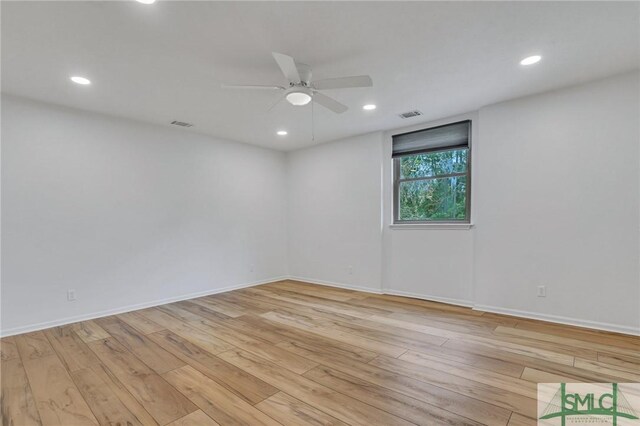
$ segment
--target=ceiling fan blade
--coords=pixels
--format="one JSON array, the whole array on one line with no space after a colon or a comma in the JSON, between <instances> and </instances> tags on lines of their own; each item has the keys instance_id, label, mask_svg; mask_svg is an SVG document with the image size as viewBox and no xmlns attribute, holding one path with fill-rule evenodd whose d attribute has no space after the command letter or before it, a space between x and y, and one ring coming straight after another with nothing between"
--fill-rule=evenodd
<instances>
[{"instance_id":1,"label":"ceiling fan blade","mask_svg":"<svg viewBox=\"0 0 640 426\"><path fill-rule=\"evenodd\" d=\"M284 99L286 95L278 95L278 99L274 102L271 105L267 110L267 112L270 112Z\"/></svg>"},{"instance_id":2,"label":"ceiling fan blade","mask_svg":"<svg viewBox=\"0 0 640 426\"><path fill-rule=\"evenodd\" d=\"M330 97L318 92L314 92L313 96L313 100L319 104L332 111L339 114L344 112L348 110L347 106L337 101Z\"/></svg>"},{"instance_id":3,"label":"ceiling fan blade","mask_svg":"<svg viewBox=\"0 0 640 426\"><path fill-rule=\"evenodd\" d=\"M247 89L268 90L284 90L284 87L280 86L255 85L230 85L224 84L220 86L224 89Z\"/></svg>"},{"instance_id":4,"label":"ceiling fan blade","mask_svg":"<svg viewBox=\"0 0 640 426\"><path fill-rule=\"evenodd\" d=\"M297 67L293 58L287 55L275 52L271 52L275 60L285 76L290 82L297 84L301 82L301 79Z\"/></svg>"},{"instance_id":5,"label":"ceiling fan blade","mask_svg":"<svg viewBox=\"0 0 640 426\"><path fill-rule=\"evenodd\" d=\"M366 87L370 87L373 85L371 77L367 75L362 75L360 76L355 76L325 79L313 82L314 87L319 90L336 89L347 88Z\"/></svg>"}]
</instances>

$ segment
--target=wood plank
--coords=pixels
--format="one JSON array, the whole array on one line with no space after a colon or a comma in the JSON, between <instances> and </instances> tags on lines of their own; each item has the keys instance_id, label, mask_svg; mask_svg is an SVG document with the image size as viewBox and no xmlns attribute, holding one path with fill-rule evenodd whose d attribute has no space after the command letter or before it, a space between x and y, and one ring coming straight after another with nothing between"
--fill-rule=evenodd
<instances>
[{"instance_id":1,"label":"wood plank","mask_svg":"<svg viewBox=\"0 0 640 426\"><path fill-rule=\"evenodd\" d=\"M381 295L373 294L369 294L367 298L363 299L363 303L375 304L376 302L380 303L387 308L397 312L398 308L411 310L421 312L428 310L442 311L459 314L473 316L482 316L483 312L474 310L469 307L460 306L415 298L385 294Z\"/></svg>"},{"instance_id":2,"label":"wood plank","mask_svg":"<svg viewBox=\"0 0 640 426\"><path fill-rule=\"evenodd\" d=\"M406 376L368 364L364 364L342 356L324 353L308 342L297 342L287 348L291 351L307 357L319 363L368 382L411 397L484 424L506 424L510 415L510 411L446 389Z\"/></svg>"},{"instance_id":3,"label":"wood plank","mask_svg":"<svg viewBox=\"0 0 640 426\"><path fill-rule=\"evenodd\" d=\"M153 425L157 424L154 419L115 376L98 358L92 350L80 338L69 326L63 326L46 330L45 333L66 369L73 375L73 372L83 369L89 369L102 380L126 407L132 413L145 425Z\"/></svg>"},{"instance_id":4,"label":"wood plank","mask_svg":"<svg viewBox=\"0 0 640 426\"><path fill-rule=\"evenodd\" d=\"M21 357L24 361L29 360L37 359L49 356L54 354L53 348L52 348L45 335L42 331L39 331L15 336L16 344Z\"/></svg>"},{"instance_id":5,"label":"wood plank","mask_svg":"<svg viewBox=\"0 0 640 426\"><path fill-rule=\"evenodd\" d=\"M640 374L638 374L639 370L635 370L636 372L622 370L597 361L586 360L576 357L574 365L577 368L589 370L600 375L602 382L633 382L637 383L640 382Z\"/></svg>"},{"instance_id":6,"label":"wood plank","mask_svg":"<svg viewBox=\"0 0 640 426\"><path fill-rule=\"evenodd\" d=\"M164 313L186 322L191 321L197 321L203 318L199 315L195 314L181 307L175 303L170 304L158 306L152 309L163 311Z\"/></svg>"},{"instance_id":7,"label":"wood plank","mask_svg":"<svg viewBox=\"0 0 640 426\"><path fill-rule=\"evenodd\" d=\"M232 345L192 325L167 314L162 311L154 309L141 311L144 316L151 319L177 335L187 340L209 352L215 354L231 349Z\"/></svg>"},{"instance_id":8,"label":"wood plank","mask_svg":"<svg viewBox=\"0 0 640 426\"><path fill-rule=\"evenodd\" d=\"M283 392L280 392L275 395L268 398L256 405L255 407L284 425L297 426L347 426L346 424L303 402Z\"/></svg>"},{"instance_id":9,"label":"wood plank","mask_svg":"<svg viewBox=\"0 0 640 426\"><path fill-rule=\"evenodd\" d=\"M224 425L232 424L261 425L278 425L278 423L245 401L190 366L186 366L164 374L163 377L177 389L191 400L203 411L217 422Z\"/></svg>"},{"instance_id":10,"label":"wood plank","mask_svg":"<svg viewBox=\"0 0 640 426\"><path fill-rule=\"evenodd\" d=\"M235 347L242 349L269 360L297 374L301 374L316 366L316 363L287 351L279 347L268 344L232 329L214 324L207 320L190 323L205 332L223 340Z\"/></svg>"},{"instance_id":11,"label":"wood plank","mask_svg":"<svg viewBox=\"0 0 640 426\"><path fill-rule=\"evenodd\" d=\"M169 424L168 426L221 426L202 411L198 410L192 413Z\"/></svg>"},{"instance_id":12,"label":"wood plank","mask_svg":"<svg viewBox=\"0 0 640 426\"><path fill-rule=\"evenodd\" d=\"M426 356L417 352L408 351L397 359L419 365L431 369L435 369L442 372L504 389L534 399L537 397L537 387L526 381L516 378L491 371L471 366L453 361L442 361L435 357Z\"/></svg>"},{"instance_id":13,"label":"wood plank","mask_svg":"<svg viewBox=\"0 0 640 426\"><path fill-rule=\"evenodd\" d=\"M90 369L82 369L71 373L73 380L84 398L88 403L93 413L101 425L129 425L133 426L138 425L142 426L143 424L134 414L130 412L108 385L104 382Z\"/></svg>"},{"instance_id":14,"label":"wood plank","mask_svg":"<svg viewBox=\"0 0 640 426\"><path fill-rule=\"evenodd\" d=\"M0 361L5 361L17 358L19 357L19 353L17 347L14 337L6 337L1 339L0 340Z\"/></svg>"},{"instance_id":15,"label":"wood plank","mask_svg":"<svg viewBox=\"0 0 640 426\"><path fill-rule=\"evenodd\" d=\"M1 413L2 425L29 426L42 424L28 380L22 362L19 358L13 357L0 363L0 389Z\"/></svg>"},{"instance_id":16,"label":"wood plank","mask_svg":"<svg viewBox=\"0 0 640 426\"><path fill-rule=\"evenodd\" d=\"M286 335L279 332L280 328L268 323L259 321L259 318L252 315L244 315L224 321L224 325L230 328L252 337L270 344L276 344L281 342L287 338Z\"/></svg>"},{"instance_id":17,"label":"wood plank","mask_svg":"<svg viewBox=\"0 0 640 426\"><path fill-rule=\"evenodd\" d=\"M572 362L569 366L563 361L559 363L536 357L520 354L519 351L512 352L501 347L478 344L474 342L457 340L451 340L442 345L447 347L451 345L455 349L487 356L492 357L500 358L510 362L518 363L524 366L527 366L548 372L553 374L571 376L581 379L577 381L591 381L595 382L599 381L598 374L586 370L574 368Z\"/></svg>"},{"instance_id":18,"label":"wood plank","mask_svg":"<svg viewBox=\"0 0 640 426\"><path fill-rule=\"evenodd\" d=\"M364 327L353 322L349 323L335 320L327 322L326 325L331 328L343 332L365 337L370 339L388 343L404 348L419 351L429 351L434 346L440 346L449 339L443 337L430 335L423 333L390 326L373 322L370 322L369 327Z\"/></svg>"},{"instance_id":19,"label":"wood plank","mask_svg":"<svg viewBox=\"0 0 640 426\"><path fill-rule=\"evenodd\" d=\"M357 378L327 367L319 366L307 372L304 376L330 388L395 415L416 424L433 425L480 425L480 423L465 418L436 406L421 401L402 394Z\"/></svg>"},{"instance_id":20,"label":"wood plank","mask_svg":"<svg viewBox=\"0 0 640 426\"><path fill-rule=\"evenodd\" d=\"M523 380L527 380L533 383L555 383L564 382L566 383L579 382L583 381L578 378L556 374L528 367L525 367L521 377Z\"/></svg>"},{"instance_id":21,"label":"wood plank","mask_svg":"<svg viewBox=\"0 0 640 426\"><path fill-rule=\"evenodd\" d=\"M89 368L93 365L99 363L99 361L93 352L89 348L85 342L74 332L72 326L62 326L45 330L44 333L57 354L68 371L73 372L82 369Z\"/></svg>"},{"instance_id":22,"label":"wood plank","mask_svg":"<svg viewBox=\"0 0 640 426\"><path fill-rule=\"evenodd\" d=\"M127 389L160 424L165 424L183 417L197 409L194 405L152 370L134 356L113 338L89 343L89 346L98 357L123 384Z\"/></svg>"},{"instance_id":23,"label":"wood plank","mask_svg":"<svg viewBox=\"0 0 640 426\"><path fill-rule=\"evenodd\" d=\"M269 383L287 393L296 397L307 404L317 408L334 417L349 424L370 426L372 424L399 425L410 425L411 423L376 408L363 403L346 395L338 393L305 377L293 373L275 364L242 350L233 350L221 353L220 357Z\"/></svg>"},{"instance_id":24,"label":"wood plank","mask_svg":"<svg viewBox=\"0 0 640 426\"><path fill-rule=\"evenodd\" d=\"M208 307L203 304L194 303L193 301L182 301L175 304L179 307L196 315L200 318L204 318L213 321L223 321L233 318L218 312Z\"/></svg>"},{"instance_id":25,"label":"wood plank","mask_svg":"<svg viewBox=\"0 0 640 426\"><path fill-rule=\"evenodd\" d=\"M596 352L592 350L574 348L567 345L561 345L505 335L499 335L471 327L457 331L426 318L414 317L394 313L385 317L379 316L369 316L369 320L390 324L453 340L471 341L476 344L492 347L497 346L503 350L535 357L546 360L572 365L574 356L576 355L595 360Z\"/></svg>"},{"instance_id":26,"label":"wood plank","mask_svg":"<svg viewBox=\"0 0 640 426\"><path fill-rule=\"evenodd\" d=\"M73 382L67 371L56 355L52 354L34 359L24 360L24 366L43 425L99 425L95 417Z\"/></svg>"},{"instance_id":27,"label":"wood plank","mask_svg":"<svg viewBox=\"0 0 640 426\"><path fill-rule=\"evenodd\" d=\"M465 345L471 345L483 347L491 351L500 351L509 353L552 362L569 366L573 366L574 357L569 355L539 349L533 346L529 346L518 344L511 344L507 342L494 341L490 339L479 339L471 336L467 339L463 336L458 336L447 341L442 345L454 348L459 348ZM498 356L504 358L508 355L503 355Z\"/></svg>"},{"instance_id":28,"label":"wood plank","mask_svg":"<svg viewBox=\"0 0 640 426\"><path fill-rule=\"evenodd\" d=\"M237 317L242 315L254 313L245 306L227 302L215 294L214 296L208 296L192 300L193 303L199 304L228 317Z\"/></svg>"},{"instance_id":29,"label":"wood plank","mask_svg":"<svg viewBox=\"0 0 640 426\"><path fill-rule=\"evenodd\" d=\"M116 315L116 317L123 321L140 332L144 334L149 334L164 330L165 328L158 324L147 318L138 311L135 311Z\"/></svg>"},{"instance_id":30,"label":"wood plank","mask_svg":"<svg viewBox=\"0 0 640 426\"><path fill-rule=\"evenodd\" d=\"M511 381L516 379L509 377L510 381L506 382L495 380L490 384L485 383L455 375L424 366L389 357L380 356L372 360L369 364L394 372L418 379L445 389L501 407L510 411L514 411L534 418L537 413L536 396L535 392L528 396L524 396L514 391L521 390ZM479 375L473 378L478 379Z\"/></svg>"},{"instance_id":31,"label":"wood plank","mask_svg":"<svg viewBox=\"0 0 640 426\"><path fill-rule=\"evenodd\" d=\"M459 364L463 364L513 377L520 377L524 368L521 364L468 352L460 351L441 346L435 346L428 349L422 348L419 352L410 350L406 352L403 356L409 354L427 359L433 359L440 362Z\"/></svg>"},{"instance_id":32,"label":"wood plank","mask_svg":"<svg viewBox=\"0 0 640 426\"><path fill-rule=\"evenodd\" d=\"M160 347L146 336L124 322L114 317L107 317L95 321L114 338L138 358L157 373L161 373L175 369L184 366L185 363L170 353Z\"/></svg>"},{"instance_id":33,"label":"wood plank","mask_svg":"<svg viewBox=\"0 0 640 426\"><path fill-rule=\"evenodd\" d=\"M401 347L383 342L329 328L310 321L300 321L301 316L288 311L280 310L275 310L261 315L261 316L272 321L281 323L286 325L304 330L325 337L353 345L371 351L393 357L399 356L407 350L407 348Z\"/></svg>"},{"instance_id":34,"label":"wood plank","mask_svg":"<svg viewBox=\"0 0 640 426\"><path fill-rule=\"evenodd\" d=\"M111 336L103 329L92 320L89 321L84 321L77 323L71 325L72 329L77 333L82 340L86 343L107 338Z\"/></svg>"},{"instance_id":35,"label":"wood plank","mask_svg":"<svg viewBox=\"0 0 640 426\"><path fill-rule=\"evenodd\" d=\"M552 334L564 338L576 339L617 347L632 349L637 349L638 345L638 336L628 335L585 328L581 327L558 324L534 320L526 320L520 318L515 328L525 330L540 332L547 334ZM612 347L611 351L616 351Z\"/></svg>"},{"instance_id":36,"label":"wood plank","mask_svg":"<svg viewBox=\"0 0 640 426\"><path fill-rule=\"evenodd\" d=\"M634 371L640 371L640 354L636 357L627 356L618 354L610 353L599 352L598 355L597 360L603 363L622 369L633 372Z\"/></svg>"},{"instance_id":37,"label":"wood plank","mask_svg":"<svg viewBox=\"0 0 640 426\"><path fill-rule=\"evenodd\" d=\"M242 319L249 326L259 329L266 327L285 339L281 343L288 343L307 342L316 343L321 351L324 347L337 355L346 356L365 363L376 357L379 354L368 350L309 332L303 329L290 327L280 323L271 321L261 316L252 316L246 315L233 320ZM278 347L283 345L276 344Z\"/></svg>"},{"instance_id":38,"label":"wood plank","mask_svg":"<svg viewBox=\"0 0 640 426\"><path fill-rule=\"evenodd\" d=\"M558 376L573 377L575 382L610 382L613 378L608 378L600 374L592 372L587 370L576 368L572 365L566 365L528 356L500 350L501 348L479 345L472 342L465 342L457 340L452 340L445 343L444 346L452 345L458 350L489 356L493 356L498 357L506 361L517 363L525 367L534 368L541 371Z\"/></svg>"},{"instance_id":39,"label":"wood plank","mask_svg":"<svg viewBox=\"0 0 640 426\"><path fill-rule=\"evenodd\" d=\"M517 413L513 413L509 421L508 426L535 426L539 423L536 422L538 421L531 418L523 416Z\"/></svg>"},{"instance_id":40,"label":"wood plank","mask_svg":"<svg viewBox=\"0 0 640 426\"><path fill-rule=\"evenodd\" d=\"M261 294L244 294L239 291L228 295L229 298L233 298L238 303L252 307L257 307L266 312L276 309L282 309L291 310L295 312L315 315L329 319L339 319L349 321L362 317L367 318L371 315L365 314L359 314L356 316L345 313L343 309L336 310L336 309L319 304L311 305L302 305L267 297Z\"/></svg>"},{"instance_id":41,"label":"wood plank","mask_svg":"<svg viewBox=\"0 0 640 426\"><path fill-rule=\"evenodd\" d=\"M308 295L336 301L345 302L357 296L359 293L345 291L341 289L333 288L325 286L319 286L315 285L311 286L304 285L299 282L281 281L282 282L272 283L264 286L264 288L281 289Z\"/></svg>"},{"instance_id":42,"label":"wood plank","mask_svg":"<svg viewBox=\"0 0 640 426\"><path fill-rule=\"evenodd\" d=\"M294 348L300 348L317 353L329 358L344 359L366 363L378 356L379 354L335 340L297 330L293 333L288 334L288 340L279 343L278 346L297 353Z\"/></svg>"},{"instance_id":43,"label":"wood plank","mask_svg":"<svg viewBox=\"0 0 640 426\"><path fill-rule=\"evenodd\" d=\"M321 306L327 310L348 315L354 315L356 314L361 316L380 315L390 314L390 311L373 307L357 306L352 303L331 301L324 299L298 294L293 292L281 291L275 291L252 288L247 288L242 291L252 296L255 295L262 296L290 304L310 307Z\"/></svg>"},{"instance_id":44,"label":"wood plank","mask_svg":"<svg viewBox=\"0 0 640 426\"><path fill-rule=\"evenodd\" d=\"M240 369L218 358L179 336L168 331L163 331L148 336L159 345L171 352L193 367L251 404L255 404L278 392L276 388Z\"/></svg>"},{"instance_id":45,"label":"wood plank","mask_svg":"<svg viewBox=\"0 0 640 426\"><path fill-rule=\"evenodd\" d=\"M612 350L610 345L596 342L589 342L578 339L557 336L552 334L500 326L495 329L495 333L512 336L516 336L520 338L525 337L529 340L547 342L557 344L559 348L568 346L576 348L576 356L585 357L577 349L582 349L589 352L604 351ZM632 348L623 348L619 347L614 351L623 355L638 356L638 347Z\"/></svg>"}]
</instances>

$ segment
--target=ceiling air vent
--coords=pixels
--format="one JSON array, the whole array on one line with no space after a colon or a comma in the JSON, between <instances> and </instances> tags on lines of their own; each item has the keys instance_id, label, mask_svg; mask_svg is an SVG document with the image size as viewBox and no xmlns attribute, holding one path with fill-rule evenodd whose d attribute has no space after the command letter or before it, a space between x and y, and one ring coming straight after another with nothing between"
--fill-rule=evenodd
<instances>
[{"instance_id":1,"label":"ceiling air vent","mask_svg":"<svg viewBox=\"0 0 640 426\"><path fill-rule=\"evenodd\" d=\"M177 121L175 120L170 123L173 125L175 125L183 127L192 127L193 125L193 124L180 121Z\"/></svg>"},{"instance_id":2,"label":"ceiling air vent","mask_svg":"<svg viewBox=\"0 0 640 426\"><path fill-rule=\"evenodd\" d=\"M399 114L399 117L403 119L411 118L414 117L422 115L422 112L418 110L412 110L414 111L410 111Z\"/></svg>"}]
</instances>

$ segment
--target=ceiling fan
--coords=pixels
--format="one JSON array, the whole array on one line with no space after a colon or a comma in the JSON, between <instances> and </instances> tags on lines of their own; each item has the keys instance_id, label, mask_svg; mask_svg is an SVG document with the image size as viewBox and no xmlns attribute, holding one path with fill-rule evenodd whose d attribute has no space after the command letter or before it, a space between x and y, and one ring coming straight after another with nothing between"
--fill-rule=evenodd
<instances>
[{"instance_id":1,"label":"ceiling fan","mask_svg":"<svg viewBox=\"0 0 640 426\"><path fill-rule=\"evenodd\" d=\"M308 65L296 62L292 57L276 52L271 53L289 83L288 87L282 86L254 85L222 85L223 88L232 89L247 89L284 91L284 96L280 98L276 104L281 100L285 99L294 106L304 106L313 101L338 114L346 111L349 107L320 92L324 90L363 87L372 87L372 78L367 75L333 78L311 81L311 69Z\"/></svg>"}]
</instances>

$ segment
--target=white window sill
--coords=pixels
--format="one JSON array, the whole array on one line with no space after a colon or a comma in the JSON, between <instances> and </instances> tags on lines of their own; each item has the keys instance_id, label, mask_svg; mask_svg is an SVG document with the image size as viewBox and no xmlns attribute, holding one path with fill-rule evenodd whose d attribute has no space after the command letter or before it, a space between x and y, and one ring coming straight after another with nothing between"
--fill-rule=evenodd
<instances>
[{"instance_id":1,"label":"white window sill","mask_svg":"<svg viewBox=\"0 0 640 426\"><path fill-rule=\"evenodd\" d=\"M442 230L444 229L467 230L473 228L473 224L467 223L416 223L414 224L393 224L389 225L389 228L395 230L408 230L431 229L438 229Z\"/></svg>"}]
</instances>

